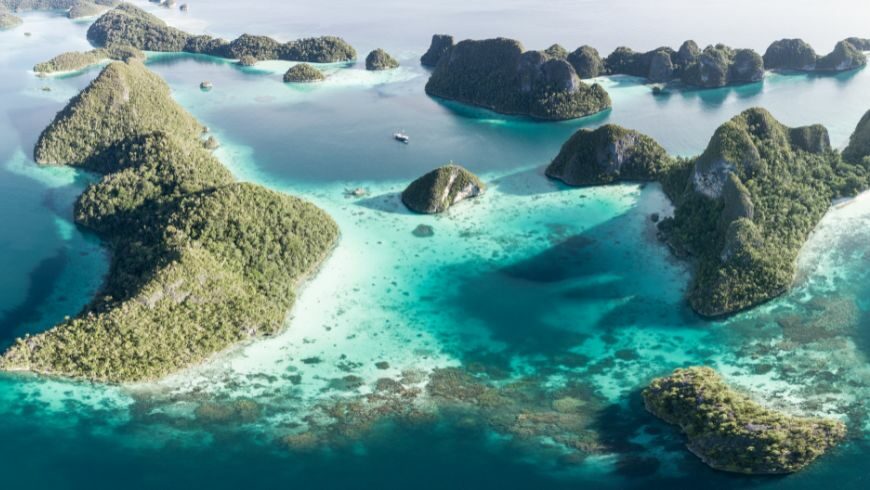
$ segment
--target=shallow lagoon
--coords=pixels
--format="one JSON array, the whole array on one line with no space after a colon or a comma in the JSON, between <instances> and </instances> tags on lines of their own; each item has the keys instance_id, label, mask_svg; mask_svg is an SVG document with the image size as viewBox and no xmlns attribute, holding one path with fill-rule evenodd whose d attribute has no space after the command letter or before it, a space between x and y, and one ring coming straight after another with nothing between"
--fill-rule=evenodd
<instances>
[{"instance_id":1,"label":"shallow lagoon","mask_svg":"<svg viewBox=\"0 0 870 490\"><path fill-rule=\"evenodd\" d=\"M243 28L287 37L324 32L344 34L361 49L379 42L396 49L404 67L393 73L370 74L357 67L329 66L331 81L316 87L285 86L279 80L288 63L267 63L249 70L211 58L159 55L150 65L172 85L176 99L213 130L223 144L217 154L239 177L311 199L335 217L342 229L341 243L319 274L306 285L282 335L233 350L208 364L153 385L112 388L18 376L0 376L0 463L12 487L152 487L156 485L271 488L286 481L320 487L575 487L583 482L599 487L747 487L815 488L822 484L862 488L868 376L866 325L870 279L865 272L870 200L867 196L830 213L803 251L799 283L788 296L719 324L701 321L682 304L688 271L655 241L650 212L667 213L668 204L654 185L569 190L544 179L542 168L577 127L614 122L649 133L675 154L697 154L718 125L745 108L762 104L788 125L821 122L830 128L834 144L841 147L870 102L868 70L834 77L768 75L765 83L731 89L679 92L660 98L631 78L604 79L616 106L610 113L575 122L541 124L430 99L421 92L428 74L414 62L427 45L429 28L421 40L402 29L382 38L358 19L339 16L324 25L318 11L300 11L288 34L253 11L231 16L240 6L222 2L186 16L156 8L155 12L194 30L236 34ZM0 260L5 272L0 293L0 340L7 343L24 329L39 330L78 310L98 288L107 258L95 239L71 224L71 205L90 177L65 170L38 168L27 158L38 134L57 110L98 72L40 81L26 69L63 49L85 49L85 25L47 14L29 14L22 28L0 34L3 62L2 137ZM784 478L747 479L713 472L685 451L677 434L641 411L637 392L650 377L696 362L712 364L765 401L799 411L848 418L855 438L802 474ZM279 438L309 431L320 404L372 394L377 379L450 366L488 374L496 387L521 379L556 391L572 384L586 396L581 424L604 449L579 459L549 438L523 438L493 421L498 409L459 413L423 402L422 411L436 416L363 427L350 422L308 446L288 449ZM493 185L487 196L438 218L409 215L396 196L410 179L450 159L468 166ZM492 15L506 25L528 6L484 9L457 26L457 34L467 33L480 17ZM253 397L258 409L205 415L201 408ZM588 42L606 49L613 33L594 39L559 38L566 46ZM397 145L388 135L400 127L412 134L412 145ZM423 239L410 234L419 223L434 226L435 237ZM543 34L527 27L516 33L534 46ZM367 188L364 199L345 198L345 188ZM651 31L638 48L661 44ZM216 85L208 94L197 89L204 78ZM603 16L613 12L590 1L589 8ZM454 20L467 7L449 5ZM543 396L531 405L553 402Z\"/></svg>"}]
</instances>

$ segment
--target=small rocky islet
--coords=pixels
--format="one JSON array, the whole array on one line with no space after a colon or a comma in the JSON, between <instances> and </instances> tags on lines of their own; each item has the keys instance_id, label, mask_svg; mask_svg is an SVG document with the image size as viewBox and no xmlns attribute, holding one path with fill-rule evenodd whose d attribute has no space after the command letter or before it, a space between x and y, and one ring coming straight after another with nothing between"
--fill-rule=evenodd
<instances>
[{"instance_id":1,"label":"small rocky islet","mask_svg":"<svg viewBox=\"0 0 870 490\"><path fill-rule=\"evenodd\" d=\"M326 79L325 75L318 69L307 63L299 63L288 69L288 71L284 74L283 79L285 83L311 83L320 82Z\"/></svg>"},{"instance_id":2,"label":"small rocky islet","mask_svg":"<svg viewBox=\"0 0 870 490\"><path fill-rule=\"evenodd\" d=\"M475 175L461 166L452 163L431 171L413 182L402 192L401 197L403 203L412 211L422 214L435 214L442 213L462 201L477 197L484 193L486 188L485 184Z\"/></svg>"},{"instance_id":3,"label":"small rocky islet","mask_svg":"<svg viewBox=\"0 0 870 490\"><path fill-rule=\"evenodd\" d=\"M372 51L367 55L365 62L366 71L378 71L389 70L397 68L401 65L397 60L384 50L379 48Z\"/></svg>"}]
</instances>

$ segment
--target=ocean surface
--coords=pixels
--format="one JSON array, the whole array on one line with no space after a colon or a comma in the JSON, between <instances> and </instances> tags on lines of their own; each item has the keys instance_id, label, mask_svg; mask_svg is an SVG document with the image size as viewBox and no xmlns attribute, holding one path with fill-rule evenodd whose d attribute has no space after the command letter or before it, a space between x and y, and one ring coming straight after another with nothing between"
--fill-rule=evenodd
<instances>
[{"instance_id":1,"label":"ocean surface","mask_svg":"<svg viewBox=\"0 0 870 490\"><path fill-rule=\"evenodd\" d=\"M832 208L802 251L795 288L775 301L720 322L704 321L691 312L683 301L691 271L656 241L652 213L669 214L670 204L655 184L569 189L544 178L543 169L575 130L612 122L650 134L674 154L689 156L702 152L715 128L744 109L762 105L788 126L823 123L841 148L870 104L870 69L836 75L768 74L763 83L715 90L685 90L658 97L640 80L627 77L601 78L615 105L606 113L570 122L540 123L429 98L422 91L429 73L417 63L434 32L464 37L514 36L530 47L595 45L604 55L623 43L641 51L692 39L760 50L780 37L802 37L824 53L845 36L870 37L870 4L857 1L533 1L433 2L324 0L319 2L193 0L189 14L134 1L184 30L232 38L246 31L286 40L315 35L340 34L364 54L380 46L399 57L401 69L371 74L359 64L323 65L330 78L317 86L284 85L281 76L291 63L266 61L248 69L210 57L151 53L147 64L170 84L175 99L211 129L223 146L216 153L238 178L309 199L333 215L343 232L337 250L302 290L282 335L250 343L160 382L129 386L109 386L0 373L0 487L13 489L192 488L669 488L862 489L868 487L870 368L870 194ZM99 67L59 77L37 78L31 67L63 51L90 49L85 37L88 23L45 12L23 14L24 25L0 35L0 347L76 314L97 293L108 268L108 253L97 238L72 223L72 203L95 176L69 169L37 167L31 149L56 112L99 73ZM849 441L797 475L747 478L713 471L688 452L678 432L644 412L639 392L650 379L688 365L708 365L767 405L798 414L840 418L850 426ZM482 376L499 403L440 405L421 397L412 417L391 404L386 416L373 416L372 401L379 378L420 380L441 367ZM440 217L410 215L397 196L410 180L450 160L462 164L491 184L487 194ZM397 144L390 135L401 128L411 135L411 145ZM420 239L411 232L420 224L432 226L435 236ZM345 195L358 187L368 192L362 199ZM212 80L214 91L200 91L202 80Z\"/></svg>"}]
</instances>

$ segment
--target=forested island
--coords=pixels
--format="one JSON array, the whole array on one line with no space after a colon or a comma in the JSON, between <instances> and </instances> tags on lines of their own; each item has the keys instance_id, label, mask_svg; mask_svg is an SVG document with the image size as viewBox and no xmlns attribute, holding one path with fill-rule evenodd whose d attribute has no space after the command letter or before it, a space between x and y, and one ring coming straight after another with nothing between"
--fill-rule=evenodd
<instances>
[{"instance_id":1,"label":"forested island","mask_svg":"<svg viewBox=\"0 0 870 490\"><path fill-rule=\"evenodd\" d=\"M483 107L501 113L527 116L544 120L564 120L582 117L603 111L611 106L611 101L605 89L596 84L590 85L583 83L570 63L549 53L540 51L526 51L518 41L502 38L477 41L467 40L448 47L445 39L432 40L440 44L429 49L437 54L428 54L423 58L431 62L437 57L434 70L425 88L427 94Z\"/></svg>"},{"instance_id":2,"label":"forested island","mask_svg":"<svg viewBox=\"0 0 870 490\"><path fill-rule=\"evenodd\" d=\"M712 467L724 471L748 474L779 474L796 472L804 468L846 438L846 426L837 420L795 417L763 407L745 395L729 387L715 371L709 368L695 367L677 370L670 376L653 380L643 392L644 404L648 411L670 424L679 426L686 435L688 449Z\"/></svg>"},{"instance_id":3,"label":"forested island","mask_svg":"<svg viewBox=\"0 0 870 490\"><path fill-rule=\"evenodd\" d=\"M110 48L99 48L84 52L71 52L63 53L45 62L40 63L34 66L33 71L40 75L48 75L81 70L88 67L108 60L127 61L131 59L145 60L145 54L138 49L127 46L114 46Z\"/></svg>"},{"instance_id":4,"label":"forested island","mask_svg":"<svg viewBox=\"0 0 870 490\"><path fill-rule=\"evenodd\" d=\"M97 47L109 47L115 45L128 45L144 51L173 52L183 52L209 55L231 59L249 57L259 60L279 60L324 63L351 61L356 59L357 54L353 47L340 38L332 36L303 39L282 43L268 37L244 34L231 42L205 35L191 35L168 25L160 19L130 4L122 3L99 18L89 28L87 34L88 40Z\"/></svg>"},{"instance_id":5,"label":"forested island","mask_svg":"<svg viewBox=\"0 0 870 490\"><path fill-rule=\"evenodd\" d=\"M565 145L547 169L547 174L571 185L598 185L621 181L659 181L675 207L674 216L661 221L658 226L660 236L679 257L692 257L696 265L688 300L695 311L708 318L731 314L767 301L785 292L793 282L799 250L835 199L855 195L870 185L870 115L863 117L843 155L831 148L827 130L819 125L797 128L786 127L765 110L755 108L744 112L718 128L704 152L694 159L672 158L648 136L616 126L606 126L593 131L581 129Z\"/></svg>"},{"instance_id":6,"label":"forested island","mask_svg":"<svg viewBox=\"0 0 870 490\"><path fill-rule=\"evenodd\" d=\"M283 327L297 284L316 269L334 247L339 228L327 214L310 203L248 183L238 183L206 148L203 126L171 99L168 85L133 58L127 62L113 62L80 94L73 98L42 133L35 148L35 161L45 165L68 165L104 174L99 182L88 187L75 203L75 220L104 238L112 253L110 269L101 292L82 313L41 334L21 338L0 357L0 368L110 382L131 382L156 379L199 362L243 340L276 333Z\"/></svg>"}]
</instances>

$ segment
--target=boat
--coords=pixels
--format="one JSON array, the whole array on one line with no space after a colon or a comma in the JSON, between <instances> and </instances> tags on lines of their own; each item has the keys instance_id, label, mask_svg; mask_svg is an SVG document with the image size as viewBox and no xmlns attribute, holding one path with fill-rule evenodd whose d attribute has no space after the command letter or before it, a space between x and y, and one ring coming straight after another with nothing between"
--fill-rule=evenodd
<instances>
[{"instance_id":1,"label":"boat","mask_svg":"<svg viewBox=\"0 0 870 490\"><path fill-rule=\"evenodd\" d=\"M408 144L410 139L410 138L404 131L400 131L393 134L394 139L403 143Z\"/></svg>"}]
</instances>

